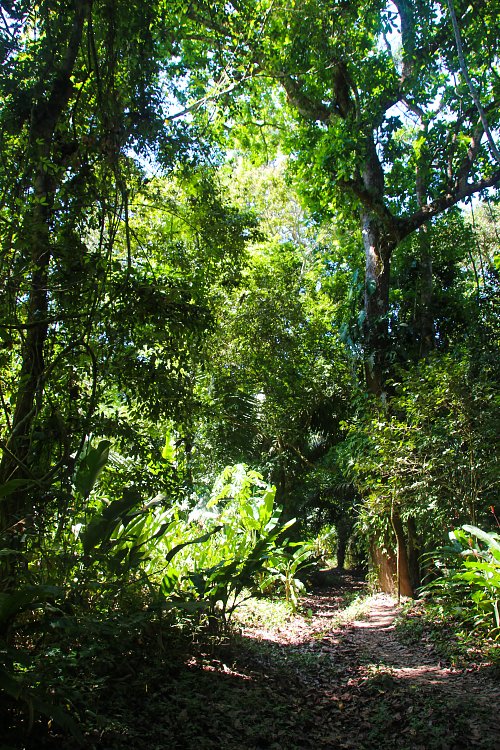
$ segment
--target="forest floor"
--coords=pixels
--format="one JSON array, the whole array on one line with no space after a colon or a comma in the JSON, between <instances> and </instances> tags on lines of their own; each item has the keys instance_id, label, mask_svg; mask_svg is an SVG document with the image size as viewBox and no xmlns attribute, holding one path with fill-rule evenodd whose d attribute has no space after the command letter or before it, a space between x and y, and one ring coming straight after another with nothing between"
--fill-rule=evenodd
<instances>
[{"instance_id":1,"label":"forest floor","mask_svg":"<svg viewBox=\"0 0 500 750\"><path fill-rule=\"evenodd\" d=\"M117 673L109 674L109 663L87 696L85 747L112 750L300 750L308 748L318 750L496 750L500 748L500 682L497 668L472 656L459 667L443 659L415 613L409 630L412 639L397 627L400 609L393 599L384 595L363 595L363 584L348 574L332 574L329 587L310 594L302 600L300 612L271 625L245 611L239 619L246 623L241 633L223 645L191 644L190 654L157 642L156 648L129 652ZM23 747L75 748L75 743L54 733L34 744L27 742Z\"/></svg>"}]
</instances>

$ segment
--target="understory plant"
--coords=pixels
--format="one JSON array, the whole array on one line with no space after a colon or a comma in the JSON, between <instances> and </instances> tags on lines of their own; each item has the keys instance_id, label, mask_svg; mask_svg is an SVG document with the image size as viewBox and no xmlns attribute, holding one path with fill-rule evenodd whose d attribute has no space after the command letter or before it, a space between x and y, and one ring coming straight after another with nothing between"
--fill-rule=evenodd
<instances>
[{"instance_id":1,"label":"understory plant","mask_svg":"<svg viewBox=\"0 0 500 750\"><path fill-rule=\"evenodd\" d=\"M188 517L185 530L188 536L204 533L206 537L203 542L186 546L168 567L162 579L160 590L163 597L198 603L200 611L206 613L211 624L219 622L226 628L232 615L245 593L256 589L259 574L268 569L272 555L276 553L279 537L296 521L280 522L282 509L275 505L275 487L267 484L259 473L239 464L225 469L216 482L208 501L201 500Z\"/></svg>"},{"instance_id":2,"label":"understory plant","mask_svg":"<svg viewBox=\"0 0 500 750\"><path fill-rule=\"evenodd\" d=\"M465 525L449 533L450 544L426 556L428 560L433 560L433 573L436 577L423 587L422 592L428 599L456 615L475 630L497 638L500 634L500 534L493 532L487 532L472 525Z\"/></svg>"},{"instance_id":3,"label":"understory plant","mask_svg":"<svg viewBox=\"0 0 500 750\"><path fill-rule=\"evenodd\" d=\"M81 577L96 577L104 588L114 581L141 580L149 591L156 607L188 611L216 626L226 627L244 591L255 589L258 574L265 570L272 575L280 576L282 571L274 570L269 561L279 548L281 556L286 556L285 545L278 546L278 539L295 521L280 522L281 508L275 505L275 488L267 484L259 473L239 464L226 468L216 481L209 497L201 497L191 511L180 503L167 504L162 496L146 503L133 488L124 489L122 498L108 502L102 501L99 509L78 532L83 551ZM296 550L288 555L292 573L299 561Z\"/></svg>"},{"instance_id":4,"label":"understory plant","mask_svg":"<svg viewBox=\"0 0 500 750\"><path fill-rule=\"evenodd\" d=\"M271 553L266 569L262 584L264 589L275 586L279 590L283 591L286 602L291 605L293 611L297 610L300 595L305 592L305 585L299 576L300 572L313 564L313 560L315 556L314 542L306 542L290 543L286 542Z\"/></svg>"},{"instance_id":5,"label":"understory plant","mask_svg":"<svg viewBox=\"0 0 500 750\"><path fill-rule=\"evenodd\" d=\"M89 626L100 627L102 613L112 611L128 617L137 612L142 620L146 612L156 621L167 611L170 624L180 619L192 625L209 625L216 634L226 630L236 607L249 593L257 589L259 573L271 570L270 559L278 551L285 556L287 543L279 543L279 538L295 521L280 522L281 508L275 505L275 488L264 481L261 475L242 465L227 467L216 482L209 496L201 499L191 510L181 503L170 503L163 496L145 500L139 488L126 487L117 498L109 500L94 486L108 459L109 443L103 441L95 448L90 448L75 475L74 486L75 504L82 508L65 534L64 548L58 548L40 565L35 559L24 566L29 583L0 593L0 691L28 714L27 728L33 724L35 714L45 714L77 737L78 729L68 713L36 689L37 677L32 653L19 647L11 636L26 626L38 627L43 636L39 648L50 648L56 633L72 632L82 616ZM290 576L298 563L298 549L290 553ZM0 548L0 560L16 551Z\"/></svg>"}]
</instances>

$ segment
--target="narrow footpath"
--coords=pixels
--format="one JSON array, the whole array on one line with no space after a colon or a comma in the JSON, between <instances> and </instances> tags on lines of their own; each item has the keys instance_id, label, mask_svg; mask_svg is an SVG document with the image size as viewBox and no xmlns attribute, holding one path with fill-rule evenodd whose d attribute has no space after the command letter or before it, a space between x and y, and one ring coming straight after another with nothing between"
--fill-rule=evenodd
<instances>
[{"instance_id":1,"label":"narrow footpath","mask_svg":"<svg viewBox=\"0 0 500 750\"><path fill-rule=\"evenodd\" d=\"M127 672L95 685L86 708L94 728L86 732L85 747L91 750L331 750L500 750L500 683L491 666L481 663L459 669L441 660L425 633L411 645L401 640L395 621L400 611L394 600L383 595L362 598L361 605L349 605L364 586L345 574L332 585L303 599L301 613L273 627L248 626L226 646L193 645L189 654L149 647L128 655ZM53 740L42 747L73 750L75 744Z\"/></svg>"},{"instance_id":2,"label":"narrow footpath","mask_svg":"<svg viewBox=\"0 0 500 750\"><path fill-rule=\"evenodd\" d=\"M275 750L298 748L376 750L500 750L500 682L486 664L460 669L442 662L431 643L424 639L410 646L400 640L394 624L401 610L394 599L380 593L364 600L360 615L350 621L349 610L344 610L343 592L335 588L308 596L304 604L309 617L297 616L284 628L248 631L245 636L256 639L262 649L251 649L258 666L252 679L266 679L274 684L276 703L282 698L295 703L294 719L288 718L288 726L277 730L273 741L247 747L269 747Z\"/></svg>"}]
</instances>

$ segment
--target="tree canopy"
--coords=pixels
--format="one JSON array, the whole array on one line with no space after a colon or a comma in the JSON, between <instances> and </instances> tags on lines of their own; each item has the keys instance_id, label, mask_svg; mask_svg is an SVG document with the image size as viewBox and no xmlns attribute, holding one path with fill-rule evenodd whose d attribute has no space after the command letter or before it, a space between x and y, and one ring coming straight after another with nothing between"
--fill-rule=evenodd
<instances>
[{"instance_id":1,"label":"tree canopy","mask_svg":"<svg viewBox=\"0 0 500 750\"><path fill-rule=\"evenodd\" d=\"M496 572L494 525L498 487L499 273L500 100L498 2L450 0L235 0L223 2L88 0L2 2L0 22L0 548L0 621L6 653L16 652L8 630L31 607L71 615L98 601L103 611L145 601L160 617L180 604L208 624L230 621L237 599L248 589L279 588L294 607L303 583L295 574L327 539L336 541L337 563L367 566L385 587L412 596L429 570L429 555L452 532L456 551L468 536L486 565L470 574ZM15 657L0 672L16 699ZM490 588L472 602L495 618Z\"/></svg>"}]
</instances>

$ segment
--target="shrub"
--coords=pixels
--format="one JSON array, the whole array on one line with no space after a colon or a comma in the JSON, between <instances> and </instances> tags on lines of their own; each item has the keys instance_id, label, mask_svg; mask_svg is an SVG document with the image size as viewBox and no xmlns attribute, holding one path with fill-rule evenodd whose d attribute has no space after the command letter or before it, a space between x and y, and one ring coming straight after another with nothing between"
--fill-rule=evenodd
<instances>
[{"instance_id":1,"label":"shrub","mask_svg":"<svg viewBox=\"0 0 500 750\"><path fill-rule=\"evenodd\" d=\"M423 594L441 602L443 605L462 617L464 621L471 623L475 629L485 631L487 635L500 635L500 612L499 608L500 590L500 534L488 532L474 526L464 525L459 529L450 532L449 536L451 544L427 556L433 559L437 577L422 589Z\"/></svg>"}]
</instances>

